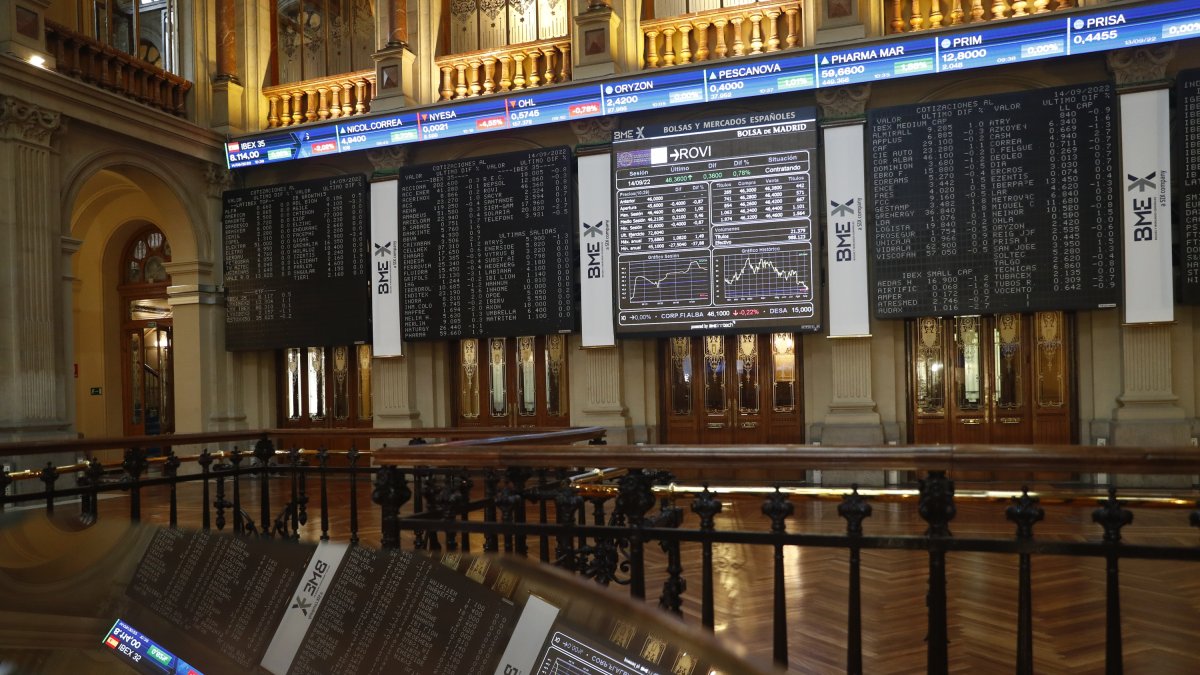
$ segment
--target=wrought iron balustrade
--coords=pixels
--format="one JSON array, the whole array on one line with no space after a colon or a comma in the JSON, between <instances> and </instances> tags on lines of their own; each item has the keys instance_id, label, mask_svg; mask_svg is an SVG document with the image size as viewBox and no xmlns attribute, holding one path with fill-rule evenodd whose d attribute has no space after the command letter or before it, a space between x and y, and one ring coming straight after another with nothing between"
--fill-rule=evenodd
<instances>
[{"instance_id":1,"label":"wrought iron balustrade","mask_svg":"<svg viewBox=\"0 0 1200 675\"><path fill-rule=\"evenodd\" d=\"M1200 474L1200 459L1193 449L943 446L871 448L788 446L707 448L561 445L603 438L602 429L559 430L527 435L489 430L352 430L359 439L411 439L412 445L346 452L301 449L312 432L282 431L128 439L120 476L105 481L105 467L96 461L29 472L0 473L0 489L15 479L42 481L44 492L0 498L0 507L35 501L51 512L77 508L86 521L101 517L100 496L128 491L129 517L139 521L147 511L147 494L166 491L167 523L283 538L338 539L365 544L359 520L369 518L382 547L410 547L452 556L473 550L531 556L607 585L626 586L633 597L645 599L652 584L662 583L656 599L663 609L680 615L685 601L698 603L700 622L709 629L735 618L718 615L714 547L744 546L763 550L769 567L772 658L781 666L793 661L801 637L788 628L796 615L786 581L798 550L845 550L847 559L845 669L863 671L862 552L907 551L927 556L927 606L922 608L927 632L927 671L947 673L951 662L948 580L961 553L1014 556L1019 560L1015 620L1011 632L1018 673L1034 670L1033 574L1038 557L1061 556L1102 559L1105 588L1105 657L1108 672L1121 672L1123 661L1120 560L1200 562L1200 547L1193 544L1149 544L1129 539L1133 508L1169 508L1181 526L1200 527L1200 510L1195 491L1154 497L1092 488L990 491L959 489L952 477L960 470ZM674 475L712 466L766 469L779 476L808 470L866 469L910 472L919 479L914 485L881 489L834 489L781 481L769 486L682 485ZM1094 537L1047 538L1034 536L1050 504L1091 502ZM950 528L963 504L993 511L1012 524L1011 536L954 535ZM842 526L809 531L795 527L797 505L834 503ZM148 458L142 448L253 441L251 449ZM898 534L871 519L880 507L918 513L924 532ZM721 513L729 503L742 505L756 499L761 517L730 526ZM0 447L0 455L65 449L72 443ZM200 508L181 516L179 495L200 491ZM349 517L348 533L331 531L332 516ZM378 508L367 514L358 505L367 492ZM196 463L195 473L181 474L182 460ZM70 450L88 452L105 444L97 442ZM470 436L435 444L422 441ZM79 497L79 508L61 499Z\"/></svg>"}]
</instances>

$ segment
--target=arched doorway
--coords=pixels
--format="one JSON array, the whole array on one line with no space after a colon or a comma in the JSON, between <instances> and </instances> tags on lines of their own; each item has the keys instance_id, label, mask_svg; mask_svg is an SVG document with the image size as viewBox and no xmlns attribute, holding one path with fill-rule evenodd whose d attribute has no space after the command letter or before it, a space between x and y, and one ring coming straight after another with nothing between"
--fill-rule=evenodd
<instances>
[{"instance_id":1,"label":"arched doorway","mask_svg":"<svg viewBox=\"0 0 1200 675\"><path fill-rule=\"evenodd\" d=\"M124 435L155 435L174 431L173 353L172 310L168 302L167 289L171 281L164 264L171 262L171 250L165 236L157 227L147 226L136 233L125 246L121 258L118 289L122 314L121 330L122 410Z\"/></svg>"}]
</instances>

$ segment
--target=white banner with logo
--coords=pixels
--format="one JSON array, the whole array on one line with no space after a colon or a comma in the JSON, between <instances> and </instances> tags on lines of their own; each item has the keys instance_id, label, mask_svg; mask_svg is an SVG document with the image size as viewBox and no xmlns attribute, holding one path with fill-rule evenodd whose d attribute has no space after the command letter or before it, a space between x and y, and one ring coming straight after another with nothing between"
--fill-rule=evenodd
<instances>
[{"instance_id":1,"label":"white banner with logo","mask_svg":"<svg viewBox=\"0 0 1200 675\"><path fill-rule=\"evenodd\" d=\"M865 199L864 124L854 124L823 129L826 195L825 212L827 234L829 337L865 336L870 334L870 316L867 262L867 241L865 229Z\"/></svg>"},{"instance_id":2,"label":"white banner with logo","mask_svg":"<svg viewBox=\"0 0 1200 675\"><path fill-rule=\"evenodd\" d=\"M613 279L610 224L612 204L610 155L606 153L578 157L579 227L582 347L615 346L613 320Z\"/></svg>"},{"instance_id":3,"label":"white banner with logo","mask_svg":"<svg viewBox=\"0 0 1200 675\"><path fill-rule=\"evenodd\" d=\"M1169 104L1167 88L1120 95L1122 198L1123 202L1124 304L1125 323L1169 322L1174 320L1174 308L1171 253L1172 237L1171 196L1170 191Z\"/></svg>"},{"instance_id":4,"label":"white banner with logo","mask_svg":"<svg viewBox=\"0 0 1200 675\"><path fill-rule=\"evenodd\" d=\"M398 180L389 180L371 183L371 247L369 267L372 299L373 355L377 357L402 356L402 341L400 307L398 219Z\"/></svg>"},{"instance_id":5,"label":"white banner with logo","mask_svg":"<svg viewBox=\"0 0 1200 675\"><path fill-rule=\"evenodd\" d=\"M262 667L276 675L283 675L288 672L309 628L324 595L342 563L349 548L348 544L324 542L317 546L295 591L289 598L288 607L261 662Z\"/></svg>"}]
</instances>

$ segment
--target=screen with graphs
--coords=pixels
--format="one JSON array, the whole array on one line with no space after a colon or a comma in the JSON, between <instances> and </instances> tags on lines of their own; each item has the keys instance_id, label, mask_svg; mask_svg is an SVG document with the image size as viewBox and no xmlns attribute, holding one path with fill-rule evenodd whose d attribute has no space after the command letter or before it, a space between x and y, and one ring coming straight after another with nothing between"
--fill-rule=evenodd
<instances>
[{"instance_id":1,"label":"screen with graphs","mask_svg":"<svg viewBox=\"0 0 1200 675\"><path fill-rule=\"evenodd\" d=\"M747 114L700 121L637 127L617 132L614 140L616 273L617 334L634 335L729 332L814 331L819 329L815 262L817 254L812 209L816 189L815 116L812 108Z\"/></svg>"}]
</instances>

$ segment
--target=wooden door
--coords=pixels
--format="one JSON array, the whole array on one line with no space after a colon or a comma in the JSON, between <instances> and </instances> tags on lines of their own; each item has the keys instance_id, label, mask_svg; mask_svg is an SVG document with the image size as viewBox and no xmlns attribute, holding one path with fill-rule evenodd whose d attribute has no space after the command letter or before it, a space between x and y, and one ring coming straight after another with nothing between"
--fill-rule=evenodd
<instances>
[{"instance_id":1,"label":"wooden door","mask_svg":"<svg viewBox=\"0 0 1200 675\"><path fill-rule=\"evenodd\" d=\"M529 336L462 339L454 350L455 404L455 421L458 426L569 427L569 409L566 348L567 337L558 333L544 336Z\"/></svg>"},{"instance_id":2,"label":"wooden door","mask_svg":"<svg viewBox=\"0 0 1200 675\"><path fill-rule=\"evenodd\" d=\"M795 336L789 332L760 335L746 334L726 336L676 337L662 341L663 389L666 393L662 413L664 442L675 444L802 443L802 407L800 401L799 356Z\"/></svg>"},{"instance_id":3,"label":"wooden door","mask_svg":"<svg viewBox=\"0 0 1200 675\"><path fill-rule=\"evenodd\" d=\"M325 448L333 450L347 450L356 442L361 449L364 442L338 435L336 429L373 427L373 404L371 390L372 346L367 344L316 346L284 349L279 353L279 371L282 375L279 385L279 427L284 428L329 430L329 436L306 438L303 446L307 449Z\"/></svg>"},{"instance_id":4,"label":"wooden door","mask_svg":"<svg viewBox=\"0 0 1200 675\"><path fill-rule=\"evenodd\" d=\"M1050 444L1072 442L1070 348L1068 318L1061 312L1041 312L1034 314L1009 313L991 316L923 317L910 324L910 425L913 443Z\"/></svg>"},{"instance_id":5,"label":"wooden door","mask_svg":"<svg viewBox=\"0 0 1200 675\"><path fill-rule=\"evenodd\" d=\"M170 318L125 327L122 345L123 378L123 430L125 435L137 436L170 433L174 431L173 362L173 339Z\"/></svg>"}]
</instances>

